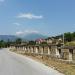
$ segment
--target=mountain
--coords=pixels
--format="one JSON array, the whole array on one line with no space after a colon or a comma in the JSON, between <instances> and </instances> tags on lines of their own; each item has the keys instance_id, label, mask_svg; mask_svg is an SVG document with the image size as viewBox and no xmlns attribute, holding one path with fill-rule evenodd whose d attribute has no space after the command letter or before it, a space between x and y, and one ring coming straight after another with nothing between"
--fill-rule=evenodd
<instances>
[{"instance_id":1,"label":"mountain","mask_svg":"<svg viewBox=\"0 0 75 75\"><path fill-rule=\"evenodd\" d=\"M35 40L41 38L45 39L46 37L47 39L47 36L37 33L29 33L31 34L24 35L22 38L26 40Z\"/></svg>"},{"instance_id":2,"label":"mountain","mask_svg":"<svg viewBox=\"0 0 75 75\"><path fill-rule=\"evenodd\" d=\"M17 36L18 35L14 36L16 35L0 35L0 40L9 41L7 40L12 41L13 41L17 39L17 38L21 38L21 39L30 41L31 40L35 40L40 38L44 39L48 37L38 33L29 33L29 34Z\"/></svg>"},{"instance_id":3,"label":"mountain","mask_svg":"<svg viewBox=\"0 0 75 75\"><path fill-rule=\"evenodd\" d=\"M17 36L13 35L0 35L0 40L9 41L7 40L12 41L13 41L17 39Z\"/></svg>"}]
</instances>

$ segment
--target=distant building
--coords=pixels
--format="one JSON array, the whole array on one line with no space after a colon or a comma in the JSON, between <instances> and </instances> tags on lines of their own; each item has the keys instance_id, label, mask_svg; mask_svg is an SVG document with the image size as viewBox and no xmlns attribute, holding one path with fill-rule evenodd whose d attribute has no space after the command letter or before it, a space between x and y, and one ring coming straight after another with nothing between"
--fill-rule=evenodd
<instances>
[{"instance_id":1,"label":"distant building","mask_svg":"<svg viewBox=\"0 0 75 75\"><path fill-rule=\"evenodd\" d=\"M53 38L52 38L48 37L50 38L45 39L47 43L48 44L52 44L53 40Z\"/></svg>"},{"instance_id":2,"label":"distant building","mask_svg":"<svg viewBox=\"0 0 75 75\"><path fill-rule=\"evenodd\" d=\"M56 40L56 44L57 44L61 43L62 45L63 41L62 38L60 38Z\"/></svg>"},{"instance_id":3,"label":"distant building","mask_svg":"<svg viewBox=\"0 0 75 75\"><path fill-rule=\"evenodd\" d=\"M36 40L36 44L42 44L40 43L45 42L45 39L36 39L35 42Z\"/></svg>"}]
</instances>

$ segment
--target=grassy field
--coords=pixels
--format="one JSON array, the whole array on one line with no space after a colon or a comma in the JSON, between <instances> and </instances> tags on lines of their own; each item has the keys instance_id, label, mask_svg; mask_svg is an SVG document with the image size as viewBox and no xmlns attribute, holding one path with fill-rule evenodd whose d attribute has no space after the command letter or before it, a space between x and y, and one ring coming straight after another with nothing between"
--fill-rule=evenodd
<instances>
[{"instance_id":1,"label":"grassy field","mask_svg":"<svg viewBox=\"0 0 75 75\"><path fill-rule=\"evenodd\" d=\"M68 46L75 46L75 41L70 41L72 42L66 42L65 45Z\"/></svg>"}]
</instances>

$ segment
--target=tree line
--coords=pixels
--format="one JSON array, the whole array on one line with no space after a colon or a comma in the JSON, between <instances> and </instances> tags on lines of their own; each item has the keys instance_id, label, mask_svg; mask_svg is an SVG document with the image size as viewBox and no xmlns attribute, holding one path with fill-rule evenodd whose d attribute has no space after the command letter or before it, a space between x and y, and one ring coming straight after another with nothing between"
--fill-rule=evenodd
<instances>
[{"instance_id":1,"label":"tree line","mask_svg":"<svg viewBox=\"0 0 75 75\"><path fill-rule=\"evenodd\" d=\"M10 47L11 44L21 44L22 40L21 38L17 38L16 40L12 41L8 39L8 41L0 40L0 48L3 48Z\"/></svg>"},{"instance_id":2,"label":"tree line","mask_svg":"<svg viewBox=\"0 0 75 75\"><path fill-rule=\"evenodd\" d=\"M70 32L66 32L68 33L64 33L64 38L66 42L68 42L75 41L75 32L70 33L72 32Z\"/></svg>"},{"instance_id":3,"label":"tree line","mask_svg":"<svg viewBox=\"0 0 75 75\"><path fill-rule=\"evenodd\" d=\"M61 38L63 39L63 35L64 37L64 41L67 42L75 41L75 32L66 32L66 33L56 36L52 37L56 39Z\"/></svg>"}]
</instances>

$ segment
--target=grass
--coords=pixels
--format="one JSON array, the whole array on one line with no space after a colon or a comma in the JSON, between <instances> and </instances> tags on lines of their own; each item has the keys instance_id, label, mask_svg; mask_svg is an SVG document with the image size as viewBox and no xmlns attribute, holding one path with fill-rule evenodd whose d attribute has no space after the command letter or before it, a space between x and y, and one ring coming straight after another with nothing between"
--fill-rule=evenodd
<instances>
[{"instance_id":1,"label":"grass","mask_svg":"<svg viewBox=\"0 0 75 75\"><path fill-rule=\"evenodd\" d=\"M66 42L65 45L68 46L75 46L75 41L70 41L72 42Z\"/></svg>"}]
</instances>

